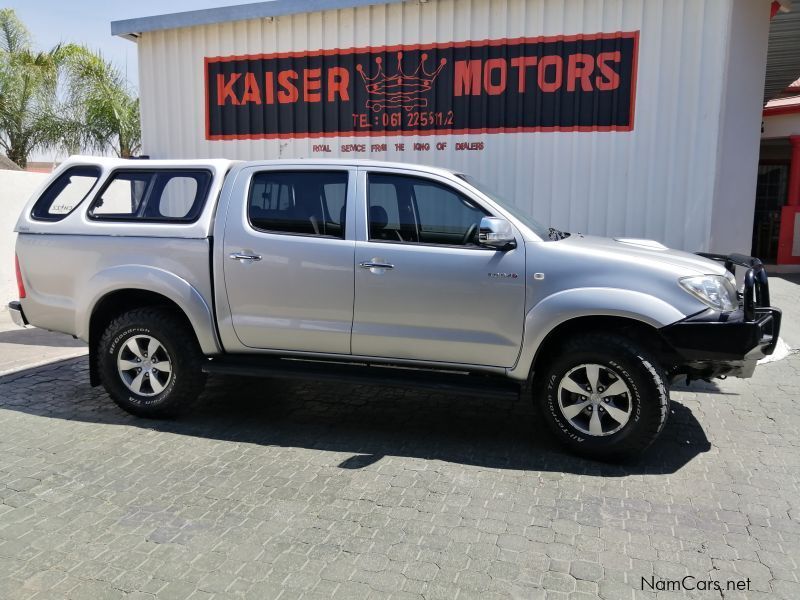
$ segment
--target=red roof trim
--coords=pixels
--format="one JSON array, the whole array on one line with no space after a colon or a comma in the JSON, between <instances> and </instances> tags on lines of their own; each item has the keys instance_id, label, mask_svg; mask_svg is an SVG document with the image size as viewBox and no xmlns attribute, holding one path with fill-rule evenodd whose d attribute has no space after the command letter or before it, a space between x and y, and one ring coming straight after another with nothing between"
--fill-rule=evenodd
<instances>
[{"instance_id":1,"label":"red roof trim","mask_svg":"<svg viewBox=\"0 0 800 600\"><path fill-rule=\"evenodd\" d=\"M766 117L776 116L788 114L800 114L800 103L797 104L781 106L769 107L764 108L763 112L763 116Z\"/></svg>"}]
</instances>

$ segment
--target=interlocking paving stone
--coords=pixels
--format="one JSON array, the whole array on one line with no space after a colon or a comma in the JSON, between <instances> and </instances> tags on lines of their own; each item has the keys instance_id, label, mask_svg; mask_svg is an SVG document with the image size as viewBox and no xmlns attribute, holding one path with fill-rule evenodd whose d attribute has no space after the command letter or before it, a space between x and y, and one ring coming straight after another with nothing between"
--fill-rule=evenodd
<instances>
[{"instance_id":1,"label":"interlocking paving stone","mask_svg":"<svg viewBox=\"0 0 800 600\"><path fill-rule=\"evenodd\" d=\"M724 598L800 598L800 354L760 367L752 380L729 380L674 388L671 418L659 441L642 458L623 465L606 465L569 456L555 445L528 400L512 401L359 386L215 378L187 416L175 421L142 421L119 410L101 389L88 386L87 358L76 358L0 378L0 598L94 598L218 600L232 598L580 598L628 599L685 597L682 592L642 589L642 579L750 580L750 592L725 591ZM717 598L720 592L690 591L688 598Z\"/></svg>"}]
</instances>

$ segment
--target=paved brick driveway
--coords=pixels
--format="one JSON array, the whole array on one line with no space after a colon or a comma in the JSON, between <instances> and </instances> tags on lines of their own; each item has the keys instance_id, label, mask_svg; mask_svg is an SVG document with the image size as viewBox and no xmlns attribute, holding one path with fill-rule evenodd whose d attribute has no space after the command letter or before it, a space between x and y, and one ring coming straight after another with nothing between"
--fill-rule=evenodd
<instances>
[{"instance_id":1,"label":"paved brick driveway","mask_svg":"<svg viewBox=\"0 0 800 600\"><path fill-rule=\"evenodd\" d=\"M800 598L800 355L760 368L755 379L705 384L674 392L673 414L661 440L640 462L622 467L597 464L562 455L526 404L372 388L215 379L193 415L178 422L139 421L117 409L100 389L89 388L85 356L0 379L0 598L363 598L608 598L656 597L642 588L642 577L664 582L688 575L720 582L750 580L750 593L693 591L696 598Z\"/></svg>"}]
</instances>

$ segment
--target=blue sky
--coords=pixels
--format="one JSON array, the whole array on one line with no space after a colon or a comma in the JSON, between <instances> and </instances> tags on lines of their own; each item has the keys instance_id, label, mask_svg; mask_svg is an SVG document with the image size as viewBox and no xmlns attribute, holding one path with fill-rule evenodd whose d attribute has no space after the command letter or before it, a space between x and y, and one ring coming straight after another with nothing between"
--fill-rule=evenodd
<instances>
[{"instance_id":1,"label":"blue sky","mask_svg":"<svg viewBox=\"0 0 800 600\"><path fill-rule=\"evenodd\" d=\"M81 43L101 52L106 58L111 60L127 73L128 78L134 85L138 85L136 44L110 35L110 22L116 20L245 3L241 0L172 0L168 2L151 0L72 0L6 0L1 6L13 8L31 31L36 47L49 48L60 42L72 42Z\"/></svg>"}]
</instances>

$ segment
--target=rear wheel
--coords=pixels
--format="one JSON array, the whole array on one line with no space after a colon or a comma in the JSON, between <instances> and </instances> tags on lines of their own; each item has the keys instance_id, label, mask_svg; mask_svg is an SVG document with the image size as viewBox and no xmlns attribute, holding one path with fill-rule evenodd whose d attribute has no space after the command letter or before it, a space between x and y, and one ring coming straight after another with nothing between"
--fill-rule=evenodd
<instances>
[{"instance_id":1,"label":"rear wheel","mask_svg":"<svg viewBox=\"0 0 800 600\"><path fill-rule=\"evenodd\" d=\"M132 310L115 319L108 325L99 342L96 355L100 377L105 388L114 401L127 412L144 417L168 417L176 415L188 406L202 391L206 375L201 371L203 356L193 332L187 323L173 312L165 308L153 307Z\"/></svg>"},{"instance_id":2,"label":"rear wheel","mask_svg":"<svg viewBox=\"0 0 800 600\"><path fill-rule=\"evenodd\" d=\"M538 377L537 398L544 417L553 432L571 450L585 457L604 460L617 459L635 456L648 447L663 429L668 416L669 396L663 371L644 349L620 336L599 333L580 336L566 343L558 354L543 369Z\"/></svg>"}]
</instances>

